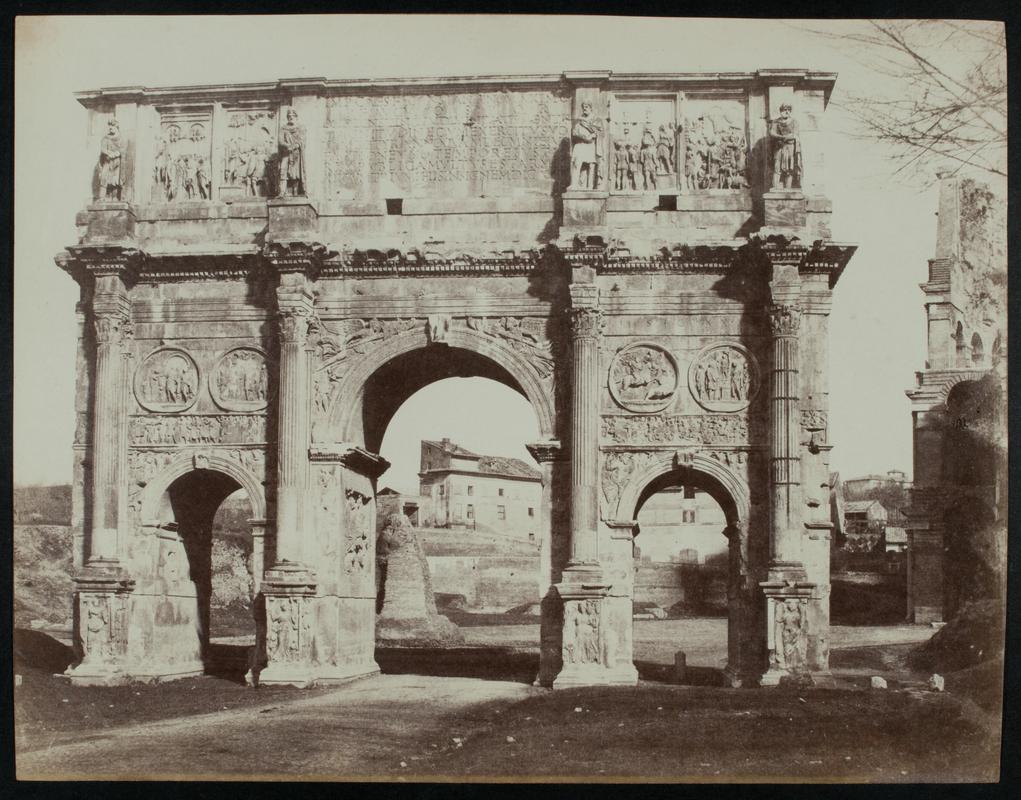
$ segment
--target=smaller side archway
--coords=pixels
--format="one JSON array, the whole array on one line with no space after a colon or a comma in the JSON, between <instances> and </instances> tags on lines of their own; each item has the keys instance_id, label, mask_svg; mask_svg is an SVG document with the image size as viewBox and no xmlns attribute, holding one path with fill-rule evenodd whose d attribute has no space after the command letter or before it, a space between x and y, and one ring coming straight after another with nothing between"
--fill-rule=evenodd
<instances>
[{"instance_id":1,"label":"smaller side archway","mask_svg":"<svg viewBox=\"0 0 1021 800\"><path fill-rule=\"evenodd\" d=\"M762 649L754 631L755 625L754 595L749 583L748 544L750 501L747 483L729 467L713 458L700 454L669 452L655 455L641 468L636 470L622 488L613 510L616 516L610 523L614 527L630 524L633 530L637 530L637 517L644 503L657 492L672 486L692 486L705 492L718 504L724 515L725 523L718 532L727 539L727 665L725 674L730 684L737 685L744 681L756 679L761 672Z\"/></svg>"}]
</instances>

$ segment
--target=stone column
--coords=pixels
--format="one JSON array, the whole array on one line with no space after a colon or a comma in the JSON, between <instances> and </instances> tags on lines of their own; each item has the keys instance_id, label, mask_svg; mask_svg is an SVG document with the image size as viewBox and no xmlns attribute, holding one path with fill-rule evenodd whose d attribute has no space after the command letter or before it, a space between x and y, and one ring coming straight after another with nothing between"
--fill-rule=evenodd
<instances>
[{"instance_id":1,"label":"stone column","mask_svg":"<svg viewBox=\"0 0 1021 800\"><path fill-rule=\"evenodd\" d=\"M803 558L804 514L800 472L800 376L799 335L801 319L800 282L797 267L792 265L775 266L771 284L772 302L767 310L772 338L772 372L770 402L770 559L767 581L762 584L767 604L767 647L769 655L768 669L761 679L762 685L775 685L782 679L807 675L809 670L807 655L809 620L809 602L814 586L807 581Z\"/></svg>"},{"instance_id":2,"label":"stone column","mask_svg":"<svg viewBox=\"0 0 1021 800\"><path fill-rule=\"evenodd\" d=\"M312 250L305 246L272 249L267 256L280 273L277 297L279 336L279 377L277 413L277 471L275 533L275 550L271 568L265 572L262 582L262 604L265 611L265 628L260 632L268 665L263 670L253 669L252 682L309 686L315 681L313 651L316 581L304 544L306 529L305 508L309 499L310 393L310 355L306 348L310 326L313 322L314 297L311 288Z\"/></svg>"},{"instance_id":3,"label":"stone column","mask_svg":"<svg viewBox=\"0 0 1021 800\"><path fill-rule=\"evenodd\" d=\"M552 584L552 565L553 495L552 488L554 463L560 455L560 442L555 440L526 445L527 449L539 465L542 476L542 494L540 510L541 518L539 531L540 543L538 586L538 596L539 600L545 597Z\"/></svg>"},{"instance_id":4,"label":"stone column","mask_svg":"<svg viewBox=\"0 0 1021 800\"><path fill-rule=\"evenodd\" d=\"M802 556L802 527L800 474L799 359L798 334L802 311L791 303L774 303L768 310L772 335L773 362L770 403L771 574L775 571L783 577L799 577L803 575Z\"/></svg>"},{"instance_id":5,"label":"stone column","mask_svg":"<svg viewBox=\"0 0 1021 800\"><path fill-rule=\"evenodd\" d=\"M135 584L122 564L120 527L125 523L126 489L124 477L127 421L126 366L129 362L127 347L131 332L129 286L134 277L138 258L138 251L117 247L99 249L80 249L62 263L80 282L91 284L91 306L89 315L95 338L91 392L92 407L88 419L92 431L89 455L91 480L87 490L90 512L86 519L86 548L84 568L75 577L75 650L80 662L67 671L74 684L100 685L124 682L128 641L128 596Z\"/></svg>"},{"instance_id":6,"label":"stone column","mask_svg":"<svg viewBox=\"0 0 1021 800\"><path fill-rule=\"evenodd\" d=\"M578 268L570 289L572 326L571 485L570 557L556 590L562 602L561 653L562 667L553 682L554 688L588 685L632 685L637 682L637 673L631 661L631 597L611 597L611 587L600 560L599 537L599 410L601 383L598 346L603 322L598 303L598 288L594 282L594 269Z\"/></svg>"}]
</instances>

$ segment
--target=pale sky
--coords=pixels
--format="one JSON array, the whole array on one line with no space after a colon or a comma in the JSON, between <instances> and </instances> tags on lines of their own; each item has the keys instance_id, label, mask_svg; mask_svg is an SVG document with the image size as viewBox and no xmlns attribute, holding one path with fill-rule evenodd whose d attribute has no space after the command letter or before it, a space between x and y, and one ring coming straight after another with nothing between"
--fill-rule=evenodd
<instances>
[{"instance_id":1,"label":"pale sky","mask_svg":"<svg viewBox=\"0 0 1021 800\"><path fill-rule=\"evenodd\" d=\"M15 142L14 475L16 484L68 482L71 478L76 284L53 264L53 255L76 240L75 213L88 203L91 172L96 156L85 148L85 113L71 94L77 90L130 85L160 86L260 81L305 76L326 78L557 73L578 68L657 72L732 71L795 66L840 73L834 95L868 85L865 70L827 41L781 21L582 17L400 17L24 17L17 19L15 59ZM860 245L836 289L831 320L831 416L832 466L846 476L897 468L911 472L911 417L905 391L925 362L925 322L920 289L934 245L936 194L890 183L891 167L880 149L845 134L848 122L833 105L827 115L826 187L834 206L833 239ZM432 384L398 411L381 449L396 465L381 483L415 488L419 438L447 436L482 452L527 457L520 444L536 440L535 417L523 399L496 383L476 379ZM816 22L814 28L832 28L840 22Z\"/></svg>"}]
</instances>

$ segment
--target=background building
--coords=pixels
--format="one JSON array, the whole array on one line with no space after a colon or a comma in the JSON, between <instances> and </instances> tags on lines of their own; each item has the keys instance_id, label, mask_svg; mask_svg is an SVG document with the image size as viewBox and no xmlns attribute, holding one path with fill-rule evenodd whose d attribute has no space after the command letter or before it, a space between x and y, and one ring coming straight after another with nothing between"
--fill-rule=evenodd
<instances>
[{"instance_id":1,"label":"background building","mask_svg":"<svg viewBox=\"0 0 1021 800\"><path fill-rule=\"evenodd\" d=\"M722 533L727 524L725 516L718 503L706 492L687 486L664 489L651 496L642 507L638 515L640 533L635 539L635 556L643 561L703 564L717 556L726 557L728 542Z\"/></svg>"},{"instance_id":2,"label":"background building","mask_svg":"<svg viewBox=\"0 0 1021 800\"><path fill-rule=\"evenodd\" d=\"M500 533L512 538L535 542L540 532L541 490L541 474L518 458L475 454L445 438L440 441L423 440L421 444L420 481L421 502L420 523L426 527L461 527L488 533Z\"/></svg>"}]
</instances>

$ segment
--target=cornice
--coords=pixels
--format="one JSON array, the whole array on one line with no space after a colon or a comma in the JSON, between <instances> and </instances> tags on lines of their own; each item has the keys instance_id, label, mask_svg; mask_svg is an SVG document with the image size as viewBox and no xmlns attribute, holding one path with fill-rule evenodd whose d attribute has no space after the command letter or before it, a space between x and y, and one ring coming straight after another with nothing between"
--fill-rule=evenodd
<instances>
[{"instance_id":1,"label":"cornice","mask_svg":"<svg viewBox=\"0 0 1021 800\"><path fill-rule=\"evenodd\" d=\"M192 102L213 102L236 98L255 97L284 101L294 94L316 95L394 91L399 92L482 88L487 87L525 88L543 86L597 85L615 89L633 86L666 86L678 89L700 89L718 86L792 85L809 88L822 88L828 98L837 77L835 73L783 68L733 72L614 72L610 70L567 71L559 73L413 77L395 77L328 79L323 77L289 78L250 83L155 87L136 86L99 88L74 93L78 102L88 108L116 102L158 103Z\"/></svg>"}]
</instances>

